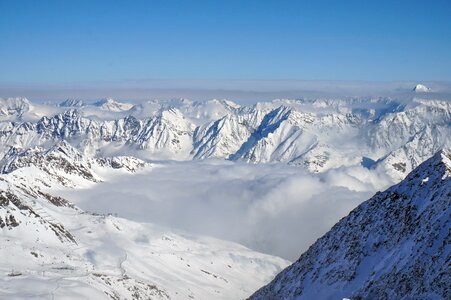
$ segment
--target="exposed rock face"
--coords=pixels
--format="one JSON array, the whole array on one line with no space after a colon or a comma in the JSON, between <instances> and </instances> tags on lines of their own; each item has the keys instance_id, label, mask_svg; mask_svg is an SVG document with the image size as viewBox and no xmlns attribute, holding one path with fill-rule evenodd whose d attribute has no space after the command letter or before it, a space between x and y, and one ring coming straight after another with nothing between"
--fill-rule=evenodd
<instances>
[{"instance_id":1,"label":"exposed rock face","mask_svg":"<svg viewBox=\"0 0 451 300\"><path fill-rule=\"evenodd\" d=\"M400 183L364 202L339 222L326 234L316 242L293 264L278 275L272 282L255 293L250 299L443 299L449 299L451 295L449 264L451 257L451 154L449 150L440 152L422 164L413 171Z\"/></svg>"}]
</instances>

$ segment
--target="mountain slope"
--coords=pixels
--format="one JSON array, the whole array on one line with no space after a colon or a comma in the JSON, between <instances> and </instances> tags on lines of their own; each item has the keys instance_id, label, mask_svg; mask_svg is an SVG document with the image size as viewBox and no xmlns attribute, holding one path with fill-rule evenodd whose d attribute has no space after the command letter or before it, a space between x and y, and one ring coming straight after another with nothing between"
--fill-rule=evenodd
<instances>
[{"instance_id":1,"label":"mountain slope","mask_svg":"<svg viewBox=\"0 0 451 300\"><path fill-rule=\"evenodd\" d=\"M0 174L0 256L4 258L0 267L0 298L11 299L45 298L58 299L234 299L247 297L255 288L266 282L288 263L279 258L255 252L240 245L212 238L189 235L146 223L139 223L109 215L96 215L81 210L68 201L52 194L63 187L80 188L104 180L103 175L112 176L117 172L133 172L153 166L132 157L112 157L92 159L65 142L61 141L47 149L37 148L25 150L12 149L2 161L4 174Z\"/></svg>"},{"instance_id":2,"label":"mountain slope","mask_svg":"<svg viewBox=\"0 0 451 300\"><path fill-rule=\"evenodd\" d=\"M250 299L447 299L451 296L449 264L451 257L451 151L442 151L423 163L406 177L402 182L375 196L357 207L346 217L341 220L326 234L316 242L293 264L278 275L272 282L255 293Z\"/></svg>"}]
</instances>

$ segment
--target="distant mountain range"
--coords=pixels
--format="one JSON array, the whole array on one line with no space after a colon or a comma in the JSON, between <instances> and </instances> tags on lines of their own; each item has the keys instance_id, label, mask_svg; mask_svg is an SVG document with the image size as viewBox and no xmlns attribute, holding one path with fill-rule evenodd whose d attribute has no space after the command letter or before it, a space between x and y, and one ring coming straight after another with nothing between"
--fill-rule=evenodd
<instances>
[{"instance_id":1,"label":"distant mountain range","mask_svg":"<svg viewBox=\"0 0 451 300\"><path fill-rule=\"evenodd\" d=\"M362 164L369 168L379 168L397 180L404 178L410 171L436 152L451 145L451 103L447 101L414 99L409 102L385 98L359 99L275 100L271 102L263 102L250 106L241 106L229 100L215 100L199 102L182 99L167 101L149 101L134 105L107 99L89 104L81 100L69 99L58 105L39 105L22 98L0 99L0 157L10 152L12 148L22 150L37 146L47 147L63 139L87 156L93 157L134 155L141 158L158 160L163 159L189 160L194 159L218 158L256 163L282 162L300 166L311 172L320 172L336 167Z\"/></svg>"}]
</instances>

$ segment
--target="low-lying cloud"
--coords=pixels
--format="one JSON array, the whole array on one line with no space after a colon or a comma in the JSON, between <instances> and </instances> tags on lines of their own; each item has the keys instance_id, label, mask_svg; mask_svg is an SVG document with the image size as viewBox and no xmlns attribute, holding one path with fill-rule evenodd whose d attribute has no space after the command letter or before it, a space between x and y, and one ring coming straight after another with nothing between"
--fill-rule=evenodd
<instances>
[{"instance_id":1,"label":"low-lying cloud","mask_svg":"<svg viewBox=\"0 0 451 300\"><path fill-rule=\"evenodd\" d=\"M359 166L339 169L316 175L308 174L300 168L279 164L254 165L224 161L208 160L190 162L166 163L143 173L120 177L98 185L86 190L69 191L65 196L77 203L80 207L88 211L102 213L116 213L120 216L137 221L154 223L193 233L207 235L238 242L256 250L294 260L334 224L362 201L367 199L378 190L386 187L392 183L387 177Z\"/></svg>"}]
</instances>

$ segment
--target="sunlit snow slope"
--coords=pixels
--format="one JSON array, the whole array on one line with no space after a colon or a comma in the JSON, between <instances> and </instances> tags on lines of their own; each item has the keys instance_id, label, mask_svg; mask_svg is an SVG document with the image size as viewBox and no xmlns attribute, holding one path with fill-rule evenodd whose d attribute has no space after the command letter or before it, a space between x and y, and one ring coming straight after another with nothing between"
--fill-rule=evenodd
<instances>
[{"instance_id":1,"label":"sunlit snow slope","mask_svg":"<svg viewBox=\"0 0 451 300\"><path fill-rule=\"evenodd\" d=\"M0 298L5 299L241 299L249 295L259 286L269 281L272 276L286 266L287 262L279 258L254 252L240 245L212 238L189 235L146 223L139 223L109 215L96 215L82 211L63 198L52 195L52 190L64 187L87 187L105 179L101 174L118 175L138 171L142 168L153 168L150 164L131 157L120 157L96 159L87 158L64 141L59 143L47 150L37 148L22 152L11 153L3 162L3 170L6 174L0 176Z\"/></svg>"}]
</instances>

